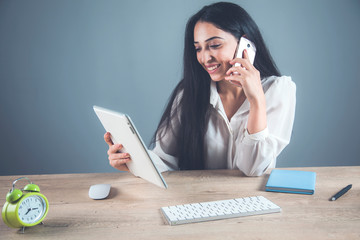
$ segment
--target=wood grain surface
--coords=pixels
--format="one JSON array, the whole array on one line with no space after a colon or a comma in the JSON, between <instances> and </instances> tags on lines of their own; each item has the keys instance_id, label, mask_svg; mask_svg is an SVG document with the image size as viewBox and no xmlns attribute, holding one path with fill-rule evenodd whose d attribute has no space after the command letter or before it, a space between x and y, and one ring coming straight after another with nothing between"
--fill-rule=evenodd
<instances>
[{"instance_id":1,"label":"wood grain surface","mask_svg":"<svg viewBox=\"0 0 360 240\"><path fill-rule=\"evenodd\" d=\"M170 188L165 190L127 173L58 174L54 175L31 175L27 176L36 184L40 186L41 191L49 200L50 208L43 225L27 228L24 234L20 233L18 229L13 229L6 226L2 220L0 224L0 239L9 240L16 239L147 239L270 239L360 239L360 167L356 166L343 167L287 168L298 170L313 171L317 173L315 195L308 195L266 192L265 187L270 171L260 177L246 177L237 170L219 170L168 172L162 174ZM283 208L281 213L245 217L175 226L169 226L163 219L159 208L164 206L254 196L264 196ZM93 200L88 197L88 193L90 185L104 183L112 185L109 197L104 200ZM20 176L0 176L0 203L2 207L5 202L5 197L11 186L12 181ZM329 201L330 197L348 184L353 184L353 188L347 193L336 201ZM18 182L17 187L21 188L24 183Z\"/></svg>"}]
</instances>

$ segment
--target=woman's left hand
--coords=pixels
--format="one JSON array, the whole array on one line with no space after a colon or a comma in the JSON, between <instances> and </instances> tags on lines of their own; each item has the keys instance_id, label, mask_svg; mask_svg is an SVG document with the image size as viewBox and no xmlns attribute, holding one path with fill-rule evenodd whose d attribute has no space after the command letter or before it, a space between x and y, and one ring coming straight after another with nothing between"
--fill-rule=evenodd
<instances>
[{"instance_id":1,"label":"woman's left hand","mask_svg":"<svg viewBox=\"0 0 360 240\"><path fill-rule=\"evenodd\" d=\"M257 102L263 100L265 96L264 95L263 89L261 84L260 73L250 62L248 54L245 49L243 53L244 58L236 58L229 62L231 63L229 64L234 65L226 72L227 76L226 75L225 80L229 81L243 88L245 94L249 102L251 103L255 101ZM240 66L233 66L239 62Z\"/></svg>"}]
</instances>

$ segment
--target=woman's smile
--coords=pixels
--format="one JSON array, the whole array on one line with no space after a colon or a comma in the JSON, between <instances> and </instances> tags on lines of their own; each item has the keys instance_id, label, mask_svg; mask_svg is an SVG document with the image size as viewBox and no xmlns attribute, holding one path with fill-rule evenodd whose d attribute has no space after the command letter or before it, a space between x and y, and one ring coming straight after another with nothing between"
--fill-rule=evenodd
<instances>
[{"instance_id":1,"label":"woman's smile","mask_svg":"<svg viewBox=\"0 0 360 240\"><path fill-rule=\"evenodd\" d=\"M214 73L218 70L221 65L222 64L213 64L209 65L205 65L205 69L207 70L209 74L213 74Z\"/></svg>"}]
</instances>

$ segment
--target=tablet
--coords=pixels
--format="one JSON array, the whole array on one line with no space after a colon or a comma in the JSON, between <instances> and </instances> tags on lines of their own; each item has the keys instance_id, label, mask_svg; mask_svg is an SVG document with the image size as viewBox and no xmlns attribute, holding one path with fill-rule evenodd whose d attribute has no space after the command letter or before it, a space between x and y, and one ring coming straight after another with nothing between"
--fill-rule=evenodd
<instances>
[{"instance_id":1,"label":"tablet","mask_svg":"<svg viewBox=\"0 0 360 240\"><path fill-rule=\"evenodd\" d=\"M128 115L97 106L92 106L95 112L106 131L111 133L111 138L114 144L122 144L123 146L122 152L126 152L130 154L132 160L126 164L132 174L141 178L162 188L167 188L167 185L161 174L158 170L154 163L151 156L152 152L149 151L141 138L134 124Z\"/></svg>"}]
</instances>

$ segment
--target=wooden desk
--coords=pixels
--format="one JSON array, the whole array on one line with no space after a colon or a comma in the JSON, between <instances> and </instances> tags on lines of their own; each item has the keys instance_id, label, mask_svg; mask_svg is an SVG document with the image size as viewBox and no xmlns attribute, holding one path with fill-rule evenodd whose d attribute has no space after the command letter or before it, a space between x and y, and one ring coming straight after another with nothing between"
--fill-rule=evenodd
<instances>
[{"instance_id":1,"label":"wooden desk","mask_svg":"<svg viewBox=\"0 0 360 240\"><path fill-rule=\"evenodd\" d=\"M316 190L314 195L305 195L265 192L264 187L269 175L265 174L260 177L244 177L238 170L194 171L172 172L163 173L169 186L167 190L159 188L127 173L83 174L37 175L28 176L32 181L40 186L42 193L46 195L50 203L50 210L44 222L45 224L26 229L25 234L20 234L18 230L9 228L1 220L0 225L0 239L102 239L234 239L360 239L360 167L339 167L295 168L299 170L315 171L317 175ZM160 212L160 208L164 206L251 196L262 195L279 205L282 209L280 213L174 226L166 225ZM111 183L112 189L109 198L105 200L93 200L88 197L89 186L99 183ZM18 176L0 176L0 203L2 207L5 200L5 196L12 183ZM353 188L341 198L333 202L327 201L332 195L350 183L354 184Z\"/></svg>"}]
</instances>

